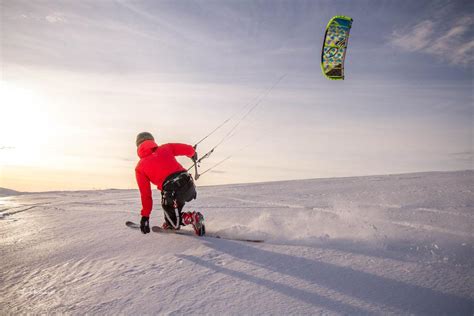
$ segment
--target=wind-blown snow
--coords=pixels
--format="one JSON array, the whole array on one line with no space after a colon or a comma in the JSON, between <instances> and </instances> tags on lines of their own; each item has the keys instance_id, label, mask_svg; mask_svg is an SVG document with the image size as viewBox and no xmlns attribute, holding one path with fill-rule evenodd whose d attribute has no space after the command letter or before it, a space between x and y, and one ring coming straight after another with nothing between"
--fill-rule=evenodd
<instances>
[{"instance_id":1,"label":"wind-blown snow","mask_svg":"<svg viewBox=\"0 0 474 316\"><path fill-rule=\"evenodd\" d=\"M139 221L139 196L136 190L118 190L39 193L0 198L0 265L0 314L34 313L181 314L345 314L474 314L474 171L465 171L296 181L206 187L198 188L198 200L189 203L185 209L202 211L206 217L206 229L230 237L264 238L266 243L258 244L216 239L152 233L146 236L124 226L126 220ZM161 224L163 216L158 204L159 193L155 192L155 209L152 215L152 224Z\"/></svg>"}]
</instances>

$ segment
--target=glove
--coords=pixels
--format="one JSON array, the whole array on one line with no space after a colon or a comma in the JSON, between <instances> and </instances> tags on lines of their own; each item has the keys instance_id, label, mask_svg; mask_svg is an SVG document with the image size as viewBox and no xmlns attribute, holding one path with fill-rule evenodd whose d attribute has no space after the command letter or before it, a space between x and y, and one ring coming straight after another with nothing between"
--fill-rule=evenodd
<instances>
[{"instance_id":1,"label":"glove","mask_svg":"<svg viewBox=\"0 0 474 316\"><path fill-rule=\"evenodd\" d=\"M149 217L145 216L142 216L140 224L140 229L144 235L145 234L150 233L149 221Z\"/></svg>"}]
</instances>

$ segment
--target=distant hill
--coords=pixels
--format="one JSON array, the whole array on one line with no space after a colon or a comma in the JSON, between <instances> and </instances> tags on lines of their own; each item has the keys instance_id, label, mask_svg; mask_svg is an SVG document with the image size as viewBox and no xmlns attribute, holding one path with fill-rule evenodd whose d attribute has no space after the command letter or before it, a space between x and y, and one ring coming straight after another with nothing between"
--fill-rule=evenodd
<instances>
[{"instance_id":1,"label":"distant hill","mask_svg":"<svg viewBox=\"0 0 474 316\"><path fill-rule=\"evenodd\" d=\"M21 192L0 187L0 197L15 195L17 195L21 194Z\"/></svg>"}]
</instances>

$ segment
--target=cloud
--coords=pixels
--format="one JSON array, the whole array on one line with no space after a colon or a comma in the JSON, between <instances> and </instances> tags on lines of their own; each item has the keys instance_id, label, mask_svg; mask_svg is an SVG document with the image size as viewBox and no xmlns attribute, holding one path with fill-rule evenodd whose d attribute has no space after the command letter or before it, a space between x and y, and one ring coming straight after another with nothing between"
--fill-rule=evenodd
<instances>
[{"instance_id":1,"label":"cloud","mask_svg":"<svg viewBox=\"0 0 474 316\"><path fill-rule=\"evenodd\" d=\"M44 22L46 21L47 23L54 24L67 23L67 19L66 19L64 14L60 12L53 12L46 15L43 15L46 13L42 13L34 12L32 13L26 13L16 14L9 17L12 20L29 20L39 22Z\"/></svg>"},{"instance_id":2,"label":"cloud","mask_svg":"<svg viewBox=\"0 0 474 316\"><path fill-rule=\"evenodd\" d=\"M431 40L431 37L434 32L434 23L428 20L420 23L414 26L412 30L408 33L397 30L394 31L393 36L391 43L405 50L410 51L418 51L423 49L429 45Z\"/></svg>"},{"instance_id":3,"label":"cloud","mask_svg":"<svg viewBox=\"0 0 474 316\"><path fill-rule=\"evenodd\" d=\"M393 31L390 41L391 44L404 50L410 52L419 52L435 56L452 64L461 65L467 65L474 62L474 40L471 35L470 31L474 23L474 17L467 16L456 20L438 19L440 20L425 20L413 26Z\"/></svg>"},{"instance_id":4,"label":"cloud","mask_svg":"<svg viewBox=\"0 0 474 316\"><path fill-rule=\"evenodd\" d=\"M456 152L447 154L449 155L449 156L459 160L466 160L474 163L474 152L470 151L467 151L463 152Z\"/></svg>"},{"instance_id":5,"label":"cloud","mask_svg":"<svg viewBox=\"0 0 474 316\"><path fill-rule=\"evenodd\" d=\"M67 21L63 14L58 12L53 12L55 13L50 14L45 17L46 21L52 24L59 23L66 23Z\"/></svg>"}]
</instances>

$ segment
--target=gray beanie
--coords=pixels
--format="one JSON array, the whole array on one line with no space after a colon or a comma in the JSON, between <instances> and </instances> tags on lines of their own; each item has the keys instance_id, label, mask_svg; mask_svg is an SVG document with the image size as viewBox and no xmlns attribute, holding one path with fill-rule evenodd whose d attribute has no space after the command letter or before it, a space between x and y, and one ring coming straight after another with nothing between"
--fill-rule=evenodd
<instances>
[{"instance_id":1,"label":"gray beanie","mask_svg":"<svg viewBox=\"0 0 474 316\"><path fill-rule=\"evenodd\" d=\"M136 143L137 147L142 143L147 140L153 140L154 142L154 138L151 133L147 132L142 132L138 134L136 138Z\"/></svg>"}]
</instances>

